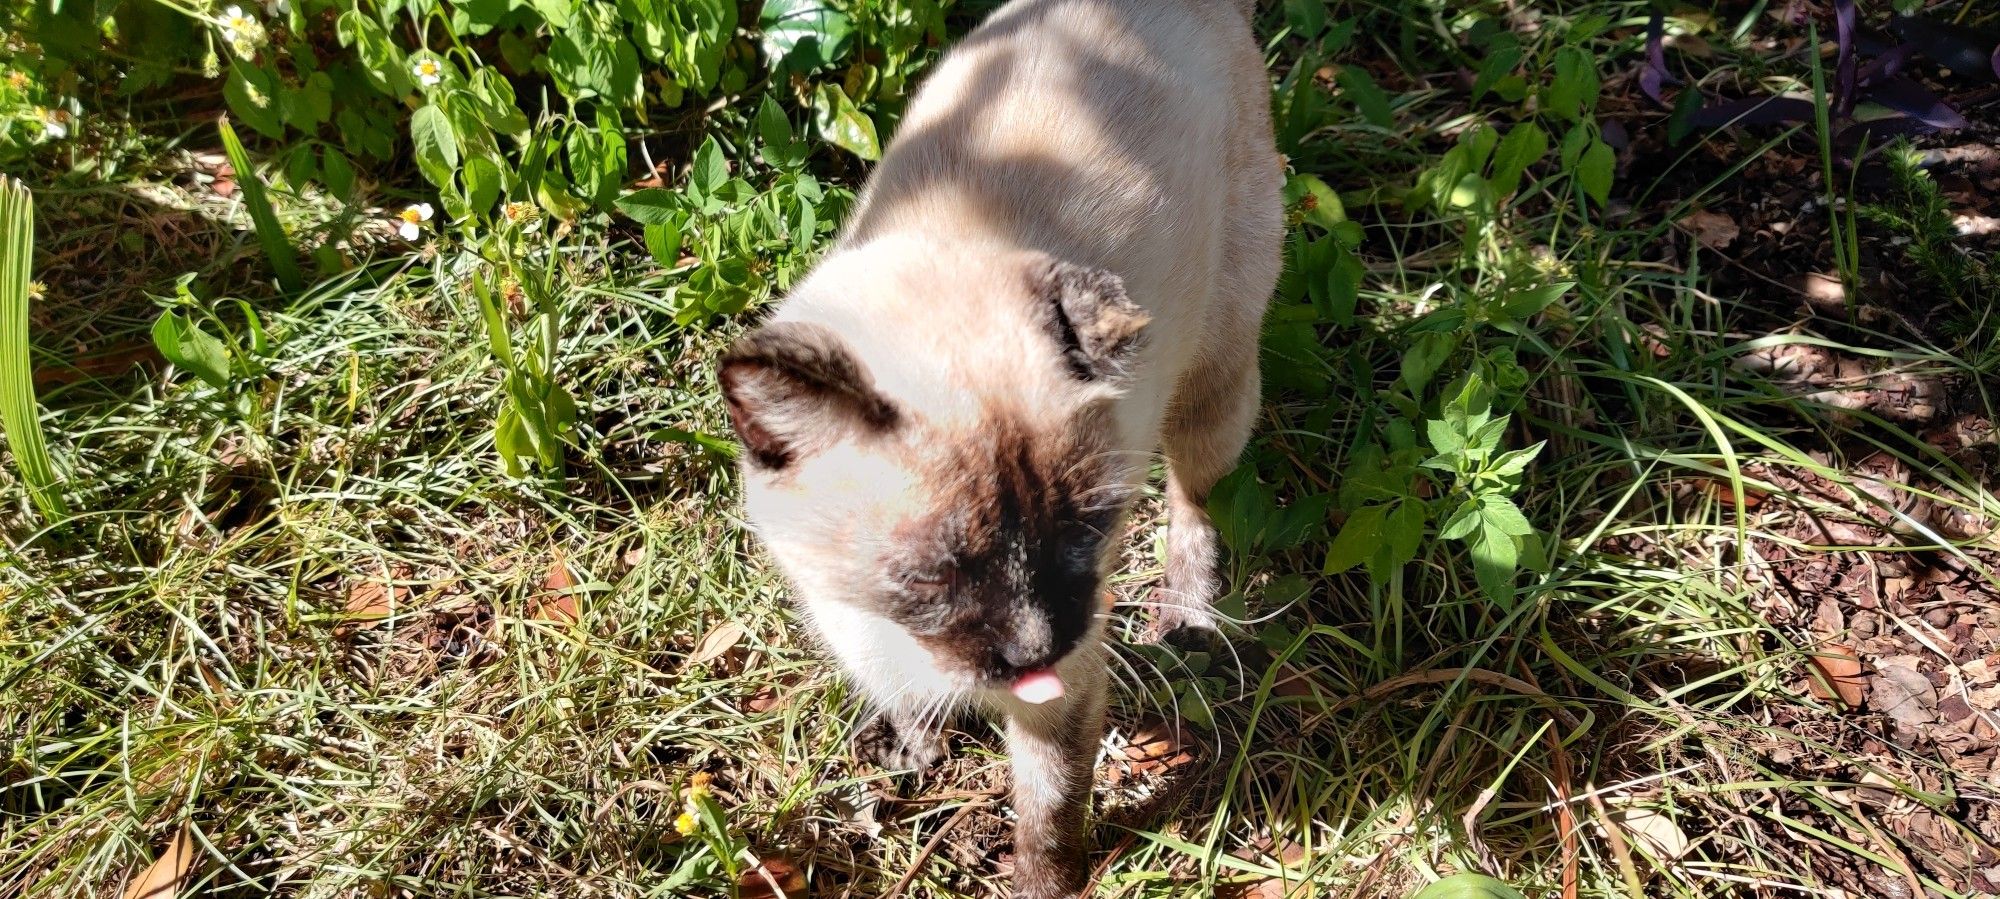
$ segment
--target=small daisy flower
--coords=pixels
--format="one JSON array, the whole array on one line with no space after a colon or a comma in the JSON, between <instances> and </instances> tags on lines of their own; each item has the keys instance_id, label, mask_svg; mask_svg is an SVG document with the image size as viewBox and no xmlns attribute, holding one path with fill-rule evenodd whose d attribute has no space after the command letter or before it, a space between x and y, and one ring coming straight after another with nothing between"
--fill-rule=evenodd
<instances>
[{"instance_id":1,"label":"small daisy flower","mask_svg":"<svg viewBox=\"0 0 2000 899\"><path fill-rule=\"evenodd\" d=\"M673 825L676 832L683 836L688 836L693 834L697 828L697 820L693 814L684 811L675 820Z\"/></svg>"},{"instance_id":2,"label":"small daisy flower","mask_svg":"<svg viewBox=\"0 0 2000 899\"><path fill-rule=\"evenodd\" d=\"M413 73L424 86L436 85L442 81L443 75L443 69L441 65L436 59L427 57L415 62L412 67Z\"/></svg>"},{"instance_id":3,"label":"small daisy flower","mask_svg":"<svg viewBox=\"0 0 2000 899\"><path fill-rule=\"evenodd\" d=\"M400 221L398 232L403 239L413 241L420 236L422 224L432 219L434 212L433 207L427 203L419 203L407 207L398 214Z\"/></svg>"},{"instance_id":4,"label":"small daisy flower","mask_svg":"<svg viewBox=\"0 0 2000 899\"><path fill-rule=\"evenodd\" d=\"M278 18L289 15L291 7L289 0L265 0L264 7L269 17Z\"/></svg>"}]
</instances>

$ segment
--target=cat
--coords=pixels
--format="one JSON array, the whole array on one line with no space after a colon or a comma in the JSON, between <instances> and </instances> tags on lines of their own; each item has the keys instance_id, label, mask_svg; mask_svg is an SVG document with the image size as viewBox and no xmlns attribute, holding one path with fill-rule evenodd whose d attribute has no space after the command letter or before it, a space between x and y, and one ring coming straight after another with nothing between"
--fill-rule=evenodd
<instances>
[{"instance_id":1,"label":"cat","mask_svg":"<svg viewBox=\"0 0 2000 899\"><path fill-rule=\"evenodd\" d=\"M1019 899L1078 897L1087 887L1087 815L1108 690L1104 578L1115 564L1122 523L1158 452L1167 460L1168 541L1164 584L1154 592L1150 635L1217 626L1211 603L1222 591L1217 533L1204 508L1207 493L1242 453L1259 403L1258 333L1281 263L1283 165L1271 134L1268 79L1250 25L1254 0L1011 0L943 57L918 92L830 250L759 325L723 354L717 376L742 453L744 519L788 580L805 619L873 704L873 716L857 730L856 754L888 768L923 768L942 756L941 720L952 710L973 706L1004 718L1017 819L1013 895Z\"/></svg>"}]
</instances>

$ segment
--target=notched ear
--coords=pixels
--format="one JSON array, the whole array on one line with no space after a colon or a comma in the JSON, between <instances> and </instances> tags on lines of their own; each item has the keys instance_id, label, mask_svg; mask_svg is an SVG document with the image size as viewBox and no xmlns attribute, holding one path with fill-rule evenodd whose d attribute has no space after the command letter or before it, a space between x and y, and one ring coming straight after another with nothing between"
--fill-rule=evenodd
<instances>
[{"instance_id":1,"label":"notched ear","mask_svg":"<svg viewBox=\"0 0 2000 899\"><path fill-rule=\"evenodd\" d=\"M1150 315L1127 297L1121 278L1108 271L1058 261L1049 263L1035 272L1033 288L1049 316L1048 324L1073 373L1081 380L1113 380L1121 377L1143 343L1145 326L1150 322Z\"/></svg>"},{"instance_id":2,"label":"notched ear","mask_svg":"<svg viewBox=\"0 0 2000 899\"><path fill-rule=\"evenodd\" d=\"M881 432L897 425L898 409L877 391L870 376L837 333L821 325L799 322L774 322L746 334L722 356L718 375L732 425L754 465L773 470L784 469L803 453L822 447L850 434Z\"/></svg>"}]
</instances>

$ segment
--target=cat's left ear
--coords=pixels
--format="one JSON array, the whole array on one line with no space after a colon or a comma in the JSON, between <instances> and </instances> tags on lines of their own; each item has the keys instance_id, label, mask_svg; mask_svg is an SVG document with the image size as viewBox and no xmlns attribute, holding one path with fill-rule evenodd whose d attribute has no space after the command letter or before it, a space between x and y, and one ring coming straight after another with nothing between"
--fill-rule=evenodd
<instances>
[{"instance_id":1,"label":"cat's left ear","mask_svg":"<svg viewBox=\"0 0 2000 899\"><path fill-rule=\"evenodd\" d=\"M1061 261L1051 261L1033 270L1030 284L1050 332L1072 373L1080 380L1117 380L1123 377L1143 344L1150 315L1127 296L1122 280L1112 272Z\"/></svg>"}]
</instances>

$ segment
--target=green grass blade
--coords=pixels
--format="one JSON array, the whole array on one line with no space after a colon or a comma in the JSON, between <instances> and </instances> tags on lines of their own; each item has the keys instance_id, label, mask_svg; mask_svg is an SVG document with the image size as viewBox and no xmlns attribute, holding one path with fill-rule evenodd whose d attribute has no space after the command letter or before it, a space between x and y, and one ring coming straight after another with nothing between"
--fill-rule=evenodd
<instances>
[{"instance_id":1,"label":"green grass blade","mask_svg":"<svg viewBox=\"0 0 2000 899\"><path fill-rule=\"evenodd\" d=\"M225 151L236 174L236 180L254 224L257 238L272 266L280 284L287 291L303 290L305 281L296 252L279 222L264 184L252 168L249 157L228 119L224 117L217 122Z\"/></svg>"},{"instance_id":2,"label":"green grass blade","mask_svg":"<svg viewBox=\"0 0 2000 899\"><path fill-rule=\"evenodd\" d=\"M33 239L33 213L29 189L16 180L0 174L0 421L21 476L36 506L51 523L69 516L42 434L33 385L28 336L28 308Z\"/></svg>"}]
</instances>

